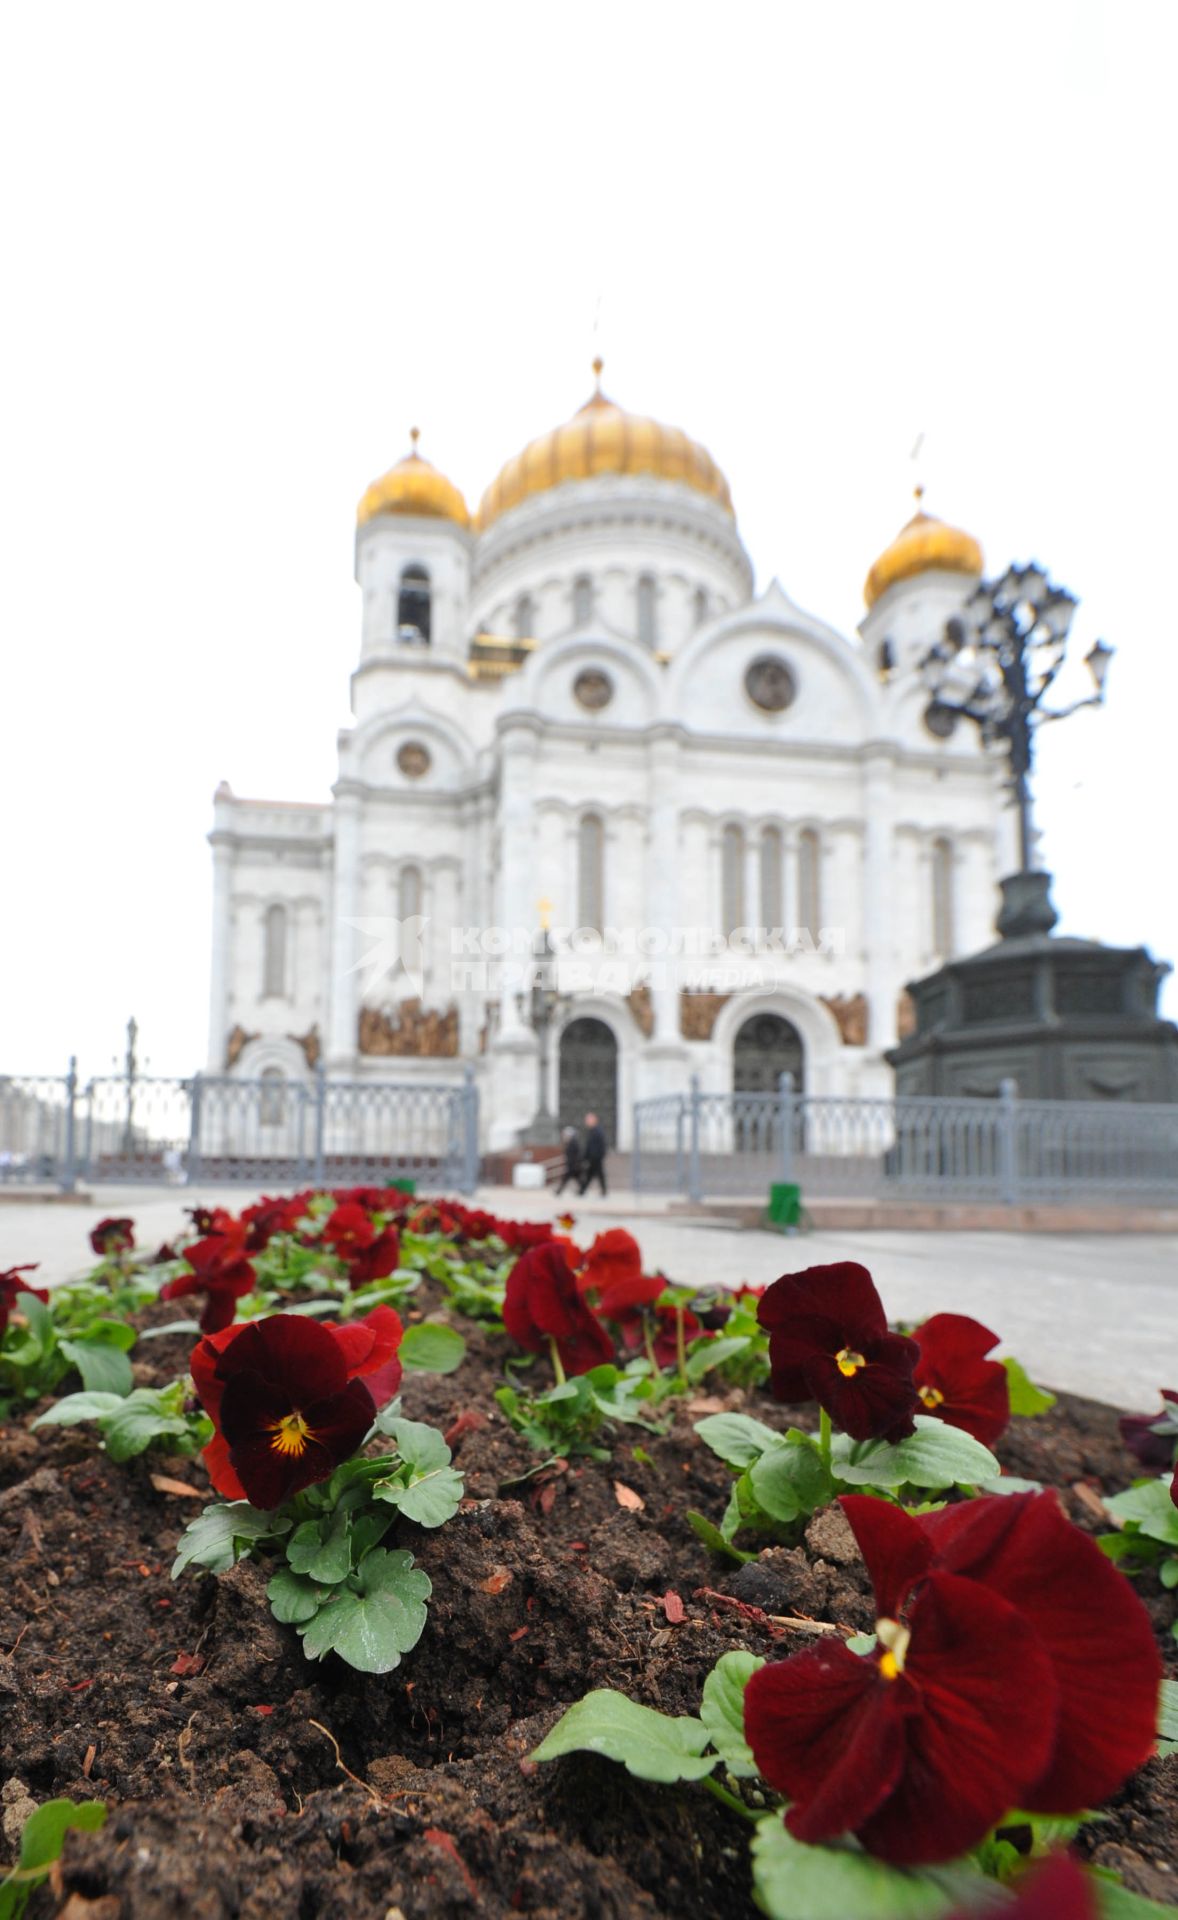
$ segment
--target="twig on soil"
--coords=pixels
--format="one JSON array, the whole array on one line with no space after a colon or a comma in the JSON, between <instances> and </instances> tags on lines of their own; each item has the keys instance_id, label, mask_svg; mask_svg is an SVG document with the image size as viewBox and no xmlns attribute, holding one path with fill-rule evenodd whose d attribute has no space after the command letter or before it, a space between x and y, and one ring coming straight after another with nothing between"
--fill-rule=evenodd
<instances>
[{"instance_id":1,"label":"twig on soil","mask_svg":"<svg viewBox=\"0 0 1178 1920\"><path fill-rule=\"evenodd\" d=\"M12 1659L20 1645L32 1622L28 1620L26 1620L12 1646L4 1656L7 1659Z\"/></svg>"},{"instance_id":2,"label":"twig on soil","mask_svg":"<svg viewBox=\"0 0 1178 1920\"><path fill-rule=\"evenodd\" d=\"M334 1736L326 1726L314 1719L309 1719L308 1723L319 1731L328 1739L334 1750L337 1767L345 1776L369 1795L376 1806L380 1807L383 1803L380 1794L370 1785L350 1770L343 1761L339 1745Z\"/></svg>"}]
</instances>

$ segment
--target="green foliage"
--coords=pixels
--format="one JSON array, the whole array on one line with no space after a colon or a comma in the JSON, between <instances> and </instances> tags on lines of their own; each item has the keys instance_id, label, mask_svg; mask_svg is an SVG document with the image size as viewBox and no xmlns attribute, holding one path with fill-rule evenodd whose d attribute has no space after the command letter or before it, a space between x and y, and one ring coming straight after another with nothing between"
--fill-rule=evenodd
<instances>
[{"instance_id":1,"label":"green foliage","mask_svg":"<svg viewBox=\"0 0 1178 1920\"><path fill-rule=\"evenodd\" d=\"M86 1391L61 1398L33 1423L34 1427L75 1424L94 1419L110 1458L121 1463L142 1453L155 1442L165 1443L166 1452L191 1455L207 1444L214 1431L212 1422L199 1409L186 1413L187 1381L179 1380L160 1390L136 1388L124 1397L112 1392Z\"/></svg>"},{"instance_id":2,"label":"green foliage","mask_svg":"<svg viewBox=\"0 0 1178 1920\"><path fill-rule=\"evenodd\" d=\"M770 1920L877 1920L941 1920L941 1916L964 1911L979 1915L1006 1906L1009 1896L969 1861L939 1868L900 1869L875 1858L851 1842L836 1846L811 1846L797 1841L789 1834L779 1814L767 1815L757 1823L752 1840L754 1897Z\"/></svg>"},{"instance_id":3,"label":"green foliage","mask_svg":"<svg viewBox=\"0 0 1178 1920\"><path fill-rule=\"evenodd\" d=\"M70 1830L93 1832L101 1829L107 1819L107 1808L102 1801L75 1802L60 1798L44 1802L28 1819L23 1827L17 1865L0 1881L0 1920L20 1920L32 1892L47 1879L51 1867L61 1856L66 1833Z\"/></svg>"},{"instance_id":4,"label":"green foliage","mask_svg":"<svg viewBox=\"0 0 1178 1920\"><path fill-rule=\"evenodd\" d=\"M1156 1567L1163 1587L1171 1591L1178 1587L1178 1510L1170 1495L1171 1474L1167 1473L1162 1479L1138 1480L1128 1490L1105 1499L1105 1507L1122 1523L1120 1531L1098 1537L1098 1544L1109 1557L1132 1573L1145 1566ZM1178 1640L1178 1623L1177 1619L1171 1629Z\"/></svg>"},{"instance_id":5,"label":"green foliage","mask_svg":"<svg viewBox=\"0 0 1178 1920\"><path fill-rule=\"evenodd\" d=\"M750 1388L762 1385L769 1377L768 1334L758 1323L756 1307L757 1302L735 1304L719 1337L712 1340L692 1343L688 1355L688 1376L694 1382L713 1370L726 1385ZM696 1304L697 1309L715 1304L714 1298ZM700 1351L709 1350L707 1360L698 1360ZM697 1363L700 1371L692 1372Z\"/></svg>"},{"instance_id":6,"label":"green foliage","mask_svg":"<svg viewBox=\"0 0 1178 1920\"><path fill-rule=\"evenodd\" d=\"M764 1450L780 1437L775 1430L750 1416L737 1414L709 1415L696 1423L693 1431L727 1464L742 1469L751 1466Z\"/></svg>"},{"instance_id":7,"label":"green foliage","mask_svg":"<svg viewBox=\"0 0 1178 1920\"><path fill-rule=\"evenodd\" d=\"M396 1443L400 1463L392 1471L372 1484L372 1498L396 1506L405 1517L427 1528L437 1528L456 1512L463 1495L463 1476L451 1466L451 1452L441 1434L427 1425L395 1417L381 1427Z\"/></svg>"},{"instance_id":8,"label":"green foliage","mask_svg":"<svg viewBox=\"0 0 1178 1920\"><path fill-rule=\"evenodd\" d=\"M1048 1410L1056 1404L1057 1395L1035 1385L1029 1378L1020 1362L1012 1356L1005 1356L1002 1363L1007 1373L1011 1415L1034 1417Z\"/></svg>"},{"instance_id":9,"label":"green foliage","mask_svg":"<svg viewBox=\"0 0 1178 1920\"><path fill-rule=\"evenodd\" d=\"M416 1644L426 1623L426 1602L432 1590L427 1574L414 1567L412 1555L408 1551L377 1549L370 1551L356 1570L343 1582L333 1587L306 1623L297 1623L307 1658L320 1659L332 1650L360 1672L387 1673L399 1665L401 1656Z\"/></svg>"},{"instance_id":10,"label":"green foliage","mask_svg":"<svg viewBox=\"0 0 1178 1920\"><path fill-rule=\"evenodd\" d=\"M734 1650L723 1655L704 1681L700 1716L714 1747L731 1775L741 1778L756 1778L757 1768L745 1738L743 1707L744 1690L751 1675L766 1663L763 1659L743 1650Z\"/></svg>"},{"instance_id":11,"label":"green foliage","mask_svg":"<svg viewBox=\"0 0 1178 1920\"><path fill-rule=\"evenodd\" d=\"M711 1736L702 1719L687 1717L672 1718L633 1701L610 1688L593 1691L567 1710L530 1758L535 1761L549 1761L576 1751L595 1752L618 1762L635 1778L662 1783L700 1779L714 1771L719 1755L703 1753Z\"/></svg>"},{"instance_id":12,"label":"green foliage","mask_svg":"<svg viewBox=\"0 0 1178 1920\"><path fill-rule=\"evenodd\" d=\"M634 1359L623 1370L608 1362L533 1396L512 1385L499 1389L494 1397L512 1425L541 1453L565 1457L579 1452L602 1462L610 1457L610 1447L598 1443L602 1428L618 1423L642 1425L655 1432L664 1430L652 1418L654 1394L648 1362Z\"/></svg>"},{"instance_id":13,"label":"green foliage","mask_svg":"<svg viewBox=\"0 0 1178 1920\"><path fill-rule=\"evenodd\" d=\"M76 1299L59 1308L55 1293L47 1304L28 1293L17 1294L16 1313L9 1322L0 1345L0 1402L32 1401L55 1392L61 1381L73 1370L81 1376L84 1390L122 1395L129 1393L134 1380L127 1352L135 1343L135 1331L124 1322L96 1313L92 1287L81 1310Z\"/></svg>"},{"instance_id":14,"label":"green foliage","mask_svg":"<svg viewBox=\"0 0 1178 1920\"><path fill-rule=\"evenodd\" d=\"M244 1501L214 1503L205 1507L199 1517L190 1522L181 1538L171 1573L173 1580L189 1565L196 1565L214 1573L223 1572L250 1554L261 1541L279 1537L291 1529L291 1519L278 1513L261 1513Z\"/></svg>"},{"instance_id":15,"label":"green foliage","mask_svg":"<svg viewBox=\"0 0 1178 1920\"><path fill-rule=\"evenodd\" d=\"M455 1371L465 1357L466 1341L457 1330L447 1325L426 1321L407 1326L399 1350L404 1369L445 1375Z\"/></svg>"},{"instance_id":16,"label":"green foliage","mask_svg":"<svg viewBox=\"0 0 1178 1920\"><path fill-rule=\"evenodd\" d=\"M893 1491L907 1485L925 1489L946 1489L954 1485L970 1487L980 1481L997 1478L1002 1470L994 1455L969 1434L929 1415L916 1415L916 1433L894 1444L881 1441L854 1442L844 1435L834 1436L832 1464L835 1477L844 1484Z\"/></svg>"}]
</instances>

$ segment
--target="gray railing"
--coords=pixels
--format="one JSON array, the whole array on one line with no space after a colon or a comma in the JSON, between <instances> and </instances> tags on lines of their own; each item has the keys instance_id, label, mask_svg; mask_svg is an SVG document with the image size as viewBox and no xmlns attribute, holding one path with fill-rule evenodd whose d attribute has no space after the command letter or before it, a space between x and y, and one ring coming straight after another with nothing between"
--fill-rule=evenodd
<instances>
[{"instance_id":1,"label":"gray railing","mask_svg":"<svg viewBox=\"0 0 1178 1920\"><path fill-rule=\"evenodd\" d=\"M1178 1207L1178 1105L1018 1100L1014 1082L1004 1082L999 1097L836 1097L797 1093L785 1074L776 1093L704 1093L694 1077L688 1093L637 1102L634 1111L632 1175L635 1191L678 1193L696 1200L724 1195L763 1198L773 1182L796 1183L807 1198L961 1200L1003 1205L1077 1203L1089 1199Z\"/></svg>"},{"instance_id":2,"label":"gray railing","mask_svg":"<svg viewBox=\"0 0 1178 1920\"><path fill-rule=\"evenodd\" d=\"M73 1060L64 1076L0 1076L0 1183L53 1184L69 1192L80 1182L138 1184L248 1183L267 1190L311 1184L375 1184L392 1177L413 1178L430 1187L472 1192L478 1178L478 1092L469 1068L460 1083L448 1086L329 1079L320 1069L308 1082L195 1074L189 1078L101 1076L81 1084Z\"/></svg>"}]
</instances>

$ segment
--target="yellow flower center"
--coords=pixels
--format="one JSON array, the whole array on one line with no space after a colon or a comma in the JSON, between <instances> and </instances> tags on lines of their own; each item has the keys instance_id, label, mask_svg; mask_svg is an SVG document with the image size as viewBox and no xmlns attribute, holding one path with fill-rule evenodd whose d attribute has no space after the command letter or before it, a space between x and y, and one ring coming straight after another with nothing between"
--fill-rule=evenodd
<instances>
[{"instance_id":1,"label":"yellow flower center","mask_svg":"<svg viewBox=\"0 0 1178 1920\"><path fill-rule=\"evenodd\" d=\"M879 1642L885 1649L879 1660L879 1672L886 1681L893 1681L903 1672L910 1639L910 1630L894 1619L882 1618L876 1621L876 1632Z\"/></svg>"},{"instance_id":2,"label":"yellow flower center","mask_svg":"<svg viewBox=\"0 0 1178 1920\"><path fill-rule=\"evenodd\" d=\"M269 1424L269 1430L273 1436L271 1444L275 1451L288 1456L301 1456L305 1450L311 1432L301 1414L297 1411Z\"/></svg>"},{"instance_id":3,"label":"yellow flower center","mask_svg":"<svg viewBox=\"0 0 1178 1920\"><path fill-rule=\"evenodd\" d=\"M863 1355L848 1348L844 1348L834 1356L841 1375L849 1378L867 1365Z\"/></svg>"},{"instance_id":4,"label":"yellow flower center","mask_svg":"<svg viewBox=\"0 0 1178 1920\"><path fill-rule=\"evenodd\" d=\"M939 1389L930 1385L924 1385L919 1388L919 1398L927 1409L934 1410L943 1403L945 1396Z\"/></svg>"}]
</instances>

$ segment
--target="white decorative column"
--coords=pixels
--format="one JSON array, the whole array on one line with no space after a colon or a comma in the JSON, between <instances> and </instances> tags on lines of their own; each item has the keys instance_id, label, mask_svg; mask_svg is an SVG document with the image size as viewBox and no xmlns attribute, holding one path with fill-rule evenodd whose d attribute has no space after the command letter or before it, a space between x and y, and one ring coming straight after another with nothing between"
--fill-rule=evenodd
<instances>
[{"instance_id":1,"label":"white decorative column","mask_svg":"<svg viewBox=\"0 0 1178 1920\"><path fill-rule=\"evenodd\" d=\"M865 762L864 795L865 836L864 841L863 907L869 1025L868 1045L875 1053L896 1044L897 979L892 904L894 890L893 773L892 760L886 752L874 751Z\"/></svg>"},{"instance_id":2,"label":"white decorative column","mask_svg":"<svg viewBox=\"0 0 1178 1920\"><path fill-rule=\"evenodd\" d=\"M215 829L211 839L213 851L213 937L210 996L208 1072L218 1074L224 1071L229 1022L229 995L231 935L230 912L233 848L227 837Z\"/></svg>"},{"instance_id":3,"label":"white decorative column","mask_svg":"<svg viewBox=\"0 0 1178 1920\"><path fill-rule=\"evenodd\" d=\"M683 855L680 833L680 750L674 734L664 733L652 737L649 758L647 861L644 896L648 904L649 924L665 936L664 951L651 955L653 1029L650 1041L640 1050L641 1084L634 1088L636 1098L681 1089L684 1083L686 1047L680 1032L680 956L671 951L676 928L683 918L680 878Z\"/></svg>"},{"instance_id":4,"label":"white decorative column","mask_svg":"<svg viewBox=\"0 0 1178 1920\"><path fill-rule=\"evenodd\" d=\"M360 796L356 789L339 784L335 790L330 1004L326 1055L331 1066L353 1066L358 1049L359 974L354 970L357 958L358 930L348 923L359 917L360 843Z\"/></svg>"},{"instance_id":5,"label":"white decorative column","mask_svg":"<svg viewBox=\"0 0 1178 1920\"><path fill-rule=\"evenodd\" d=\"M530 728L516 725L501 736L499 807L500 862L493 922L511 937L512 948L488 964L502 968L498 989L499 1022L490 1050L487 1090L487 1141L492 1150L516 1146L520 1131L532 1120L537 1107L536 1038L521 1013L517 997L522 991L531 955L513 949L517 931L536 929L538 888L535 872L532 767L536 744Z\"/></svg>"},{"instance_id":6,"label":"white decorative column","mask_svg":"<svg viewBox=\"0 0 1178 1920\"><path fill-rule=\"evenodd\" d=\"M750 928L755 928L764 924L761 895L761 841L759 829L746 825L744 835L743 923Z\"/></svg>"}]
</instances>

